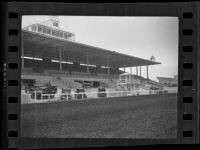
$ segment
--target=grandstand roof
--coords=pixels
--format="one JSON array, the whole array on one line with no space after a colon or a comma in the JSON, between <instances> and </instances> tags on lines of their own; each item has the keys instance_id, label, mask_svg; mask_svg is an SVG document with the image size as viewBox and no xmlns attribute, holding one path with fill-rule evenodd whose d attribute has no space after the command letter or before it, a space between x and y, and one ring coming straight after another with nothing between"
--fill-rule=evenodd
<instances>
[{"instance_id":1,"label":"grandstand roof","mask_svg":"<svg viewBox=\"0 0 200 150\"><path fill-rule=\"evenodd\" d=\"M157 77L158 80L165 80L172 81L176 81L178 80L174 78L164 77Z\"/></svg>"},{"instance_id":2,"label":"grandstand roof","mask_svg":"<svg viewBox=\"0 0 200 150\"><path fill-rule=\"evenodd\" d=\"M112 51L80 43L76 42L69 41L48 36L43 34L22 30L23 39L24 47L24 56L33 57L43 58L47 58L59 60L59 50L61 47L62 51L62 60L65 61L70 61L84 63L86 64L87 58L87 52L89 56L89 63L94 65L98 65L107 66L107 61L109 57L110 59L110 67L123 67L153 65L159 64L161 63L157 62L140 58Z\"/></svg>"}]
</instances>

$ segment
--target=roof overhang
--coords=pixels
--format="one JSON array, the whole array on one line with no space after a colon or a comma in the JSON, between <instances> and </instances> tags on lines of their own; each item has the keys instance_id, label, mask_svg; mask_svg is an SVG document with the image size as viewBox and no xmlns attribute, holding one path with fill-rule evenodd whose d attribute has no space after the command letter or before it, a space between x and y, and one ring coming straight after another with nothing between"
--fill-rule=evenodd
<instances>
[{"instance_id":1,"label":"roof overhang","mask_svg":"<svg viewBox=\"0 0 200 150\"><path fill-rule=\"evenodd\" d=\"M24 56L33 57L46 58L59 60L59 51L61 48L62 52L62 61L69 60L82 63L87 63L87 53L89 57L89 63L95 65L100 65L107 66L108 62L108 58L110 61L109 60L110 67L118 67L116 68L128 67L141 66L152 65L161 64L161 63L144 59L128 55L123 54L116 52L92 46L76 42L69 41L60 39L54 37L50 37L46 35L38 33L22 30L24 49Z\"/></svg>"},{"instance_id":2,"label":"roof overhang","mask_svg":"<svg viewBox=\"0 0 200 150\"><path fill-rule=\"evenodd\" d=\"M157 77L158 80L163 80L174 81L178 81L178 80L174 78L162 77Z\"/></svg>"}]
</instances>

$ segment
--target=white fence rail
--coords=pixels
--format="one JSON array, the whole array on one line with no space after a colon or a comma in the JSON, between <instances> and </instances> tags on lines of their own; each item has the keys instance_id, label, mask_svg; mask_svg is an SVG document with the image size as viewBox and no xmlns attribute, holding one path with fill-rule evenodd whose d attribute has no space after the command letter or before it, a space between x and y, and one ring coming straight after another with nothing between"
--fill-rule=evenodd
<instances>
[{"instance_id":1,"label":"white fence rail","mask_svg":"<svg viewBox=\"0 0 200 150\"><path fill-rule=\"evenodd\" d=\"M21 96L21 102L22 104L27 103L40 103L52 101L67 100L65 101L81 100L90 99L94 99L104 97L117 97L130 96L147 95L162 94L173 93L177 93L177 90L173 90L175 89L171 90L143 90L125 91L118 91L100 92L91 92L77 93L71 94L73 93L47 94L43 94L42 91L34 91L30 93L22 93Z\"/></svg>"}]
</instances>

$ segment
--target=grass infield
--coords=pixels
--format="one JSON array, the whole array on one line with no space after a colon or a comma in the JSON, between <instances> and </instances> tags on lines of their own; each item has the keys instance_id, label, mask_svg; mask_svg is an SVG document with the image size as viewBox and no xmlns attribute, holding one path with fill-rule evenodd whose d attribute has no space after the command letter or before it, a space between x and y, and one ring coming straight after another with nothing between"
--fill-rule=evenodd
<instances>
[{"instance_id":1,"label":"grass infield","mask_svg":"<svg viewBox=\"0 0 200 150\"><path fill-rule=\"evenodd\" d=\"M164 94L162 95L139 96L131 97L125 97L97 99L73 101L67 101L36 104L25 104L21 105L21 137L41 137L60 138L58 137L67 138L137 138L135 139L144 138L166 138L176 138L177 134L177 94Z\"/></svg>"}]
</instances>

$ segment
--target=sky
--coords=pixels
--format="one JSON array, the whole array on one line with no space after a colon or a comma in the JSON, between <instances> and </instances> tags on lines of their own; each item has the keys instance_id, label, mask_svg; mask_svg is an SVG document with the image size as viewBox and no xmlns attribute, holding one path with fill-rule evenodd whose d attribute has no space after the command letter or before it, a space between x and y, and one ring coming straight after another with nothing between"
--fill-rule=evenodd
<instances>
[{"instance_id":1,"label":"sky","mask_svg":"<svg viewBox=\"0 0 200 150\"><path fill-rule=\"evenodd\" d=\"M178 17L130 17L118 16L114 17L106 16L59 16L60 25L60 29L74 33L75 33L75 41L86 44L125 54L138 57L145 59L149 59L152 55L155 57L155 61L160 62L162 64L149 66L149 78L158 81L156 77L174 77L174 75L178 74ZM22 27L28 26L34 23L39 23L51 18L51 16L22 16ZM142 69L142 76L146 77L146 68L145 65ZM136 73L136 68L132 67L133 73ZM130 68L126 68L126 72L130 72Z\"/></svg>"}]
</instances>

